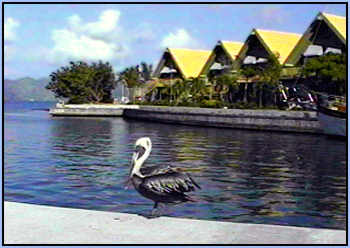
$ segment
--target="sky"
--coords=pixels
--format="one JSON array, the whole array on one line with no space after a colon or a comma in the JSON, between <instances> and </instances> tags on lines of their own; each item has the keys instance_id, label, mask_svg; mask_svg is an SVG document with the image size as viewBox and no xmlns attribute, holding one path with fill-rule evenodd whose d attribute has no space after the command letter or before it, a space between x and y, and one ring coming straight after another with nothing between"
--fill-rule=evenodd
<instances>
[{"instance_id":1,"label":"sky","mask_svg":"<svg viewBox=\"0 0 350 248\"><path fill-rule=\"evenodd\" d=\"M40 78L47 77L62 66L68 65L69 61L77 61L96 62L100 60L112 64L114 72L121 72L124 68L144 62L151 64L155 67L159 61L166 47L190 48L212 50L218 40L237 41L244 42L253 28L257 28L296 33L302 34L320 11L337 15L346 16L346 4L115 4L4 4L4 76L8 79L16 79L24 77Z\"/></svg>"}]
</instances>

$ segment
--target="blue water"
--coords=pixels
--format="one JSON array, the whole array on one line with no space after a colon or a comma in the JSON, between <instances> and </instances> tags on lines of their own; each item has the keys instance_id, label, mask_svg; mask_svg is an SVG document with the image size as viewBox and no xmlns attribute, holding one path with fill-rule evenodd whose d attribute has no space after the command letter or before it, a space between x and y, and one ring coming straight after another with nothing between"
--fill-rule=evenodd
<instances>
[{"instance_id":1,"label":"blue water","mask_svg":"<svg viewBox=\"0 0 350 248\"><path fill-rule=\"evenodd\" d=\"M193 193L203 200L199 203L188 203L171 207L166 211L169 216L188 218L250 223L258 223L341 229L346 229L346 175L347 171L346 148L346 141L319 135L250 131L229 129L196 127L136 121L120 118L51 117L47 111L37 110L52 107L53 103L21 103L5 103L4 140L4 197L6 201L11 201L67 207L133 213L149 213L153 205L151 201L142 197L133 189L124 190L124 182L128 173L134 143L138 137L148 136L152 139L153 149L147 164L170 165L201 169L191 174L203 189Z\"/></svg>"}]
</instances>

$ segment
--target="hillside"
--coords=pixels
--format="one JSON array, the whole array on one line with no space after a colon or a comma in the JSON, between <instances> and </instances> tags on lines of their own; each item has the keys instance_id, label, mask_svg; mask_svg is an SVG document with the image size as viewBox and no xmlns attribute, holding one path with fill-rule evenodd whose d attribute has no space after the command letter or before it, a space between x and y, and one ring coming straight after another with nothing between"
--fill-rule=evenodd
<instances>
[{"instance_id":1,"label":"hillside","mask_svg":"<svg viewBox=\"0 0 350 248\"><path fill-rule=\"evenodd\" d=\"M14 80L4 79L4 100L7 101L57 101L54 96L54 94L50 91L45 89L45 86L49 83L49 78L34 79L30 77L27 77ZM114 96L120 98L122 90L119 84L114 91Z\"/></svg>"},{"instance_id":2,"label":"hillside","mask_svg":"<svg viewBox=\"0 0 350 248\"><path fill-rule=\"evenodd\" d=\"M45 89L45 87L50 79L47 78L35 79L29 77L13 80L4 79L4 101L28 101L32 100L37 101L55 101L54 95L49 91Z\"/></svg>"}]
</instances>

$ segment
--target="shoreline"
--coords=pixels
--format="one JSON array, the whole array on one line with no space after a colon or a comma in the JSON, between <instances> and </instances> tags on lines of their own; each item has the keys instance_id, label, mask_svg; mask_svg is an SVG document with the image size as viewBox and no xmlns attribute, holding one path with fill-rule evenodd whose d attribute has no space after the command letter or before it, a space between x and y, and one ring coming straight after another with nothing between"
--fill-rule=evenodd
<instances>
[{"instance_id":1,"label":"shoreline","mask_svg":"<svg viewBox=\"0 0 350 248\"><path fill-rule=\"evenodd\" d=\"M4 201L4 239L3 244L7 245L20 244L267 244L311 244L346 245L346 231L340 230L261 224L238 223L178 218L170 217L146 218L140 215L123 213L48 206Z\"/></svg>"},{"instance_id":2,"label":"shoreline","mask_svg":"<svg viewBox=\"0 0 350 248\"><path fill-rule=\"evenodd\" d=\"M73 116L96 117L119 117L164 123L214 127L243 129L252 130L278 131L287 132L310 133L323 134L317 118L317 112L305 111L260 110L224 109L189 107L146 106L144 105L99 105L85 104L83 105L67 105L54 107L48 112L54 117Z\"/></svg>"}]
</instances>

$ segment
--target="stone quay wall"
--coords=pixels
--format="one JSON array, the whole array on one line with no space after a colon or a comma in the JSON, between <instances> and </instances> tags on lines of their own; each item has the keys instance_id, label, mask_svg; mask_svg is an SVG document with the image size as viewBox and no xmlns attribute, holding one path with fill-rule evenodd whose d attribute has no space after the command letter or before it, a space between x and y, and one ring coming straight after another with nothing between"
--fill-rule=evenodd
<instances>
[{"instance_id":1,"label":"stone quay wall","mask_svg":"<svg viewBox=\"0 0 350 248\"><path fill-rule=\"evenodd\" d=\"M268 110L251 110L229 109L216 109L202 108L180 107L167 107L145 106L141 106L136 109L125 109L123 115L126 118L138 119L142 120L168 123L175 124L198 125L203 126L220 127L259 130L282 131L295 132L322 133L317 117L317 112L301 111L290 111Z\"/></svg>"},{"instance_id":2,"label":"stone quay wall","mask_svg":"<svg viewBox=\"0 0 350 248\"><path fill-rule=\"evenodd\" d=\"M317 117L317 113L308 111L291 111L269 110L252 110L230 109L217 109L205 108L183 107L149 106L127 105L87 105L71 105L57 106L49 111L52 116L90 116L113 117L121 117L141 120L174 124L180 124L201 126L216 127L245 129L256 130L279 131L310 133L322 133Z\"/></svg>"}]
</instances>

